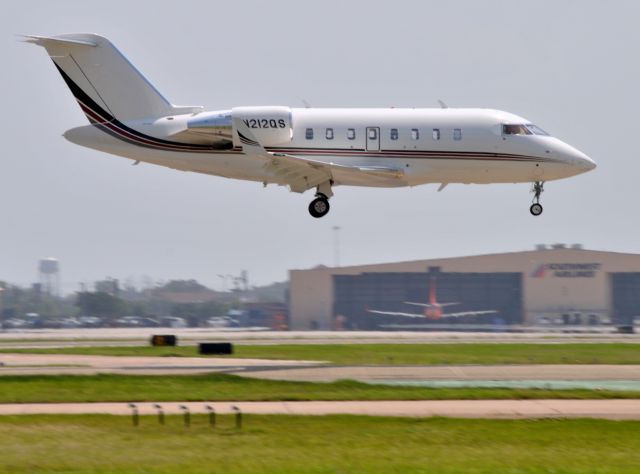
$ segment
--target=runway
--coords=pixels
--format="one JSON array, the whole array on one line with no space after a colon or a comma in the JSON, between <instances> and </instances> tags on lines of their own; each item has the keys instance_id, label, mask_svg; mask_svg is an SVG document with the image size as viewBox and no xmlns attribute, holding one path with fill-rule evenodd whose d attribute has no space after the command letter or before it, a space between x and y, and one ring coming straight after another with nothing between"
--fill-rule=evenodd
<instances>
[{"instance_id":1,"label":"runway","mask_svg":"<svg viewBox=\"0 0 640 474\"><path fill-rule=\"evenodd\" d=\"M83 328L77 329L11 330L0 332L0 348L38 348L108 346L132 346L147 345L152 334L173 334L177 336L180 345L194 345L199 342L214 341L226 341L238 344L264 345L273 344L374 344L471 343L536 343L540 344L613 342L640 343L640 334L622 334L602 332L584 333L540 332L516 333L492 332L455 332L451 331L429 332L401 331L390 332L372 331L288 331L281 332L261 330L202 328Z\"/></svg>"},{"instance_id":2,"label":"runway","mask_svg":"<svg viewBox=\"0 0 640 474\"><path fill-rule=\"evenodd\" d=\"M165 414L180 414L184 412L179 406L186 406L192 414L208 413L207 406L211 407L219 414L234 414L233 406L238 407L243 414L270 415L356 415L412 417L437 417L511 419L538 418L595 418L617 420L640 420L640 400L476 400L468 401L449 400L443 401L334 401L294 402L182 402L160 403ZM128 403L63 403L59 404L0 404L0 415L57 414L93 414L132 415L132 410ZM154 403L140 403L135 405L141 415L154 415L158 413ZM148 423L156 423L150 419Z\"/></svg>"}]
</instances>

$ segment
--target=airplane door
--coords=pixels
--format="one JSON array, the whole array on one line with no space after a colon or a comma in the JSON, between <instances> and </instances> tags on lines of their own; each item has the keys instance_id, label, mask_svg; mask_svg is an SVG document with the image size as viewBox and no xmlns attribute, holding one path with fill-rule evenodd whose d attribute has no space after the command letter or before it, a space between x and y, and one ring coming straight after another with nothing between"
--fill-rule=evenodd
<instances>
[{"instance_id":1,"label":"airplane door","mask_svg":"<svg viewBox=\"0 0 640 474\"><path fill-rule=\"evenodd\" d=\"M367 151L380 151L380 135L378 127L368 127L366 130L366 147Z\"/></svg>"}]
</instances>

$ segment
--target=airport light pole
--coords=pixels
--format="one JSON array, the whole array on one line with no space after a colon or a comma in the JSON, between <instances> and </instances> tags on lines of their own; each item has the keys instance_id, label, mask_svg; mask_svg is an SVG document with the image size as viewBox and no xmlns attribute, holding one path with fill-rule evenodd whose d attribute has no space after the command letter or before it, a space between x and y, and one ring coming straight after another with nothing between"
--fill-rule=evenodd
<instances>
[{"instance_id":1,"label":"airport light pole","mask_svg":"<svg viewBox=\"0 0 640 474\"><path fill-rule=\"evenodd\" d=\"M226 292L227 287L226 286L226 275L219 274L217 275L222 281L222 291L225 292Z\"/></svg>"},{"instance_id":2,"label":"airport light pole","mask_svg":"<svg viewBox=\"0 0 640 474\"><path fill-rule=\"evenodd\" d=\"M4 312L3 297L3 293L6 289L2 286L0 286L0 331L4 332Z\"/></svg>"},{"instance_id":3,"label":"airport light pole","mask_svg":"<svg viewBox=\"0 0 640 474\"><path fill-rule=\"evenodd\" d=\"M340 265L340 246L339 233L342 227L338 226L333 226L334 236L334 267L339 267Z\"/></svg>"}]
</instances>

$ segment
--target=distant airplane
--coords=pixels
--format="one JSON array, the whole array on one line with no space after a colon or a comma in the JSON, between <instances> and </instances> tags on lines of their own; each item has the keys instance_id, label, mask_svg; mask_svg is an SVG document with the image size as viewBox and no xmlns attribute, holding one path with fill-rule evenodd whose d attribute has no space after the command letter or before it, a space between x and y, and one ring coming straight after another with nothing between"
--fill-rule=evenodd
<instances>
[{"instance_id":1,"label":"distant airplane","mask_svg":"<svg viewBox=\"0 0 640 474\"><path fill-rule=\"evenodd\" d=\"M79 145L131 159L135 163L146 162L181 170L286 186L298 194L315 188L315 197L309 206L310 215L317 218L327 215L334 187L340 185L380 187L402 187L439 182L438 192L451 183L533 183L534 201L529 210L535 217L543 212L540 199L545 181L567 178L594 169L596 165L589 157L571 146L551 136L525 118L498 110L448 108L444 103L433 109L372 108L368 109L291 108L283 106L238 107L228 110L206 111L200 106L174 106L105 38L92 34L66 34L52 37L26 36L27 41L44 47L92 125L70 129L64 133L65 138Z\"/></svg>"},{"instance_id":2,"label":"distant airplane","mask_svg":"<svg viewBox=\"0 0 640 474\"><path fill-rule=\"evenodd\" d=\"M439 320L447 318L456 318L464 316L474 316L486 314L494 314L498 312L497 310L491 310L469 311L450 313L445 313L443 309L445 307L461 304L457 302L439 303L436 296L436 278L432 276L430 279L429 296L429 303L424 303L404 301L404 304L417 306L425 308L423 313L410 313L390 311L385 311L366 309L369 313L392 316L416 318L426 318L430 320Z\"/></svg>"}]
</instances>

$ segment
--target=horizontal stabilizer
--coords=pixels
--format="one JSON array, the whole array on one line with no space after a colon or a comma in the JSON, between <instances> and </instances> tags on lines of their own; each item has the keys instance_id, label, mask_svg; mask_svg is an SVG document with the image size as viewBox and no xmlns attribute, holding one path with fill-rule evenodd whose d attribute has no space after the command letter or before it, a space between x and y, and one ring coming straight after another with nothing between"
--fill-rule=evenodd
<instances>
[{"instance_id":1,"label":"horizontal stabilizer","mask_svg":"<svg viewBox=\"0 0 640 474\"><path fill-rule=\"evenodd\" d=\"M66 38L62 36L58 37L49 37L33 35L19 35L24 38L24 42L30 43L42 46L49 44L58 44L77 45L95 47L97 46L97 43L92 41L77 39Z\"/></svg>"},{"instance_id":2,"label":"horizontal stabilizer","mask_svg":"<svg viewBox=\"0 0 640 474\"><path fill-rule=\"evenodd\" d=\"M442 303L433 304L431 303L422 303L405 301L404 304L430 308L428 307L443 307L455 305L461 304L456 302Z\"/></svg>"}]
</instances>

